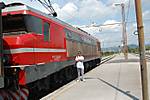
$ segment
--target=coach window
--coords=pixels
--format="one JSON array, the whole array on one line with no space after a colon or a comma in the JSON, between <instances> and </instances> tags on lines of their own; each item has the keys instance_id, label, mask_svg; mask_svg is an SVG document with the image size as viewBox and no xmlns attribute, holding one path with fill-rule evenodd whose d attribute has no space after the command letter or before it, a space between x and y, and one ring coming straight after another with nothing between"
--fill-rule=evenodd
<instances>
[{"instance_id":1,"label":"coach window","mask_svg":"<svg viewBox=\"0 0 150 100\"><path fill-rule=\"evenodd\" d=\"M44 41L50 41L50 24L46 22L44 22Z\"/></svg>"}]
</instances>

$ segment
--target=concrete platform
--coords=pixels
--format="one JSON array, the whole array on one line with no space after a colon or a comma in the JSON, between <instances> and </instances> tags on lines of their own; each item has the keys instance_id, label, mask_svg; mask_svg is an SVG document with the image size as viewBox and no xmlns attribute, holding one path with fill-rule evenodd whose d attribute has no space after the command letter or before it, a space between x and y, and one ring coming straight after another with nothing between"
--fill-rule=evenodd
<instances>
[{"instance_id":1,"label":"concrete platform","mask_svg":"<svg viewBox=\"0 0 150 100\"><path fill-rule=\"evenodd\" d=\"M134 55L129 54L129 60L125 61L124 58L125 57L121 54L120 54L110 61L99 66L86 74L85 75L85 82L79 81L81 82L76 82L75 80L64 86L54 92L43 98L40 100L142 100L141 84L140 75L140 67L138 57L132 56ZM150 81L150 68L148 68L148 78ZM150 66L150 64L148 61L148 66ZM150 87L149 85L149 89L150 91Z\"/></svg>"}]
</instances>

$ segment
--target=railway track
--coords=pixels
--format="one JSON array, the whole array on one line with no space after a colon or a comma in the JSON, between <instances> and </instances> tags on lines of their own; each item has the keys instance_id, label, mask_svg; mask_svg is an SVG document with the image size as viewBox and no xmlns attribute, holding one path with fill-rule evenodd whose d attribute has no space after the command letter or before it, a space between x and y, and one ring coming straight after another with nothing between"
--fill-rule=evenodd
<instances>
[{"instance_id":1,"label":"railway track","mask_svg":"<svg viewBox=\"0 0 150 100\"><path fill-rule=\"evenodd\" d=\"M116 55L111 55L113 56L110 56L102 58L101 64L102 64L114 58L115 56Z\"/></svg>"}]
</instances>

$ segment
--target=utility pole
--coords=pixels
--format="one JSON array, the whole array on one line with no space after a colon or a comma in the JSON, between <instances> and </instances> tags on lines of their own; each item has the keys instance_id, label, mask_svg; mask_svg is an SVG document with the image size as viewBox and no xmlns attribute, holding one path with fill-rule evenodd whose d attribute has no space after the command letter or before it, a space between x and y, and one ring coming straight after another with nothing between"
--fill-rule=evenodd
<instances>
[{"instance_id":1,"label":"utility pole","mask_svg":"<svg viewBox=\"0 0 150 100\"><path fill-rule=\"evenodd\" d=\"M123 41L122 39L123 45L123 50L124 56L127 61L128 57L128 53L127 40L126 26L125 17L125 4L123 3L118 3L120 4L116 3L115 6L116 6L120 5L121 7L121 9L122 13L121 11L122 17L122 37Z\"/></svg>"},{"instance_id":2,"label":"utility pole","mask_svg":"<svg viewBox=\"0 0 150 100\"><path fill-rule=\"evenodd\" d=\"M144 36L144 30L142 18L142 13L141 4L141 0L135 0L135 8L136 12L137 26L138 34L139 46L140 60L141 75L142 89L143 100L149 100L148 85L148 81L147 70L147 66L145 56L145 51Z\"/></svg>"},{"instance_id":3,"label":"utility pole","mask_svg":"<svg viewBox=\"0 0 150 100\"><path fill-rule=\"evenodd\" d=\"M122 32L123 42L123 51L126 61L128 58L128 53L127 40L126 26L125 17L125 7L124 3L121 3L122 15L122 30L123 34Z\"/></svg>"}]
</instances>

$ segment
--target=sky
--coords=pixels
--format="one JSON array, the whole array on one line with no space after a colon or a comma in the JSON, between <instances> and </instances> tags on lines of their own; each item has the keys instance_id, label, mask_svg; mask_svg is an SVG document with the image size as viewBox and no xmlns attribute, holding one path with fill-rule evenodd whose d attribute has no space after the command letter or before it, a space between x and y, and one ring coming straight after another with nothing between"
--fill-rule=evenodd
<instances>
[{"instance_id":1,"label":"sky","mask_svg":"<svg viewBox=\"0 0 150 100\"><path fill-rule=\"evenodd\" d=\"M135 4L134 0L51 0L52 5L55 10L57 13L57 18L72 25L72 26L81 28L97 38L101 41L102 48L106 47L110 47L117 46L115 47L122 46L122 26L121 24L107 25L110 24L117 23L121 23L122 19L121 12L121 7L120 5L116 6L114 5L117 4L123 3L125 6L125 18L127 23L126 26L128 44L138 44L138 36L133 34L137 29L136 19L135 12ZM144 27L145 39L145 44L150 44L150 27L149 29L150 23L150 1L148 0L141 0L142 2L142 11ZM4 3L8 3L7 1L11 2L19 1L17 2L22 2L34 8L42 11L46 13L48 13L46 9L42 7L40 3L35 0L0 0L4 2Z\"/></svg>"}]
</instances>

